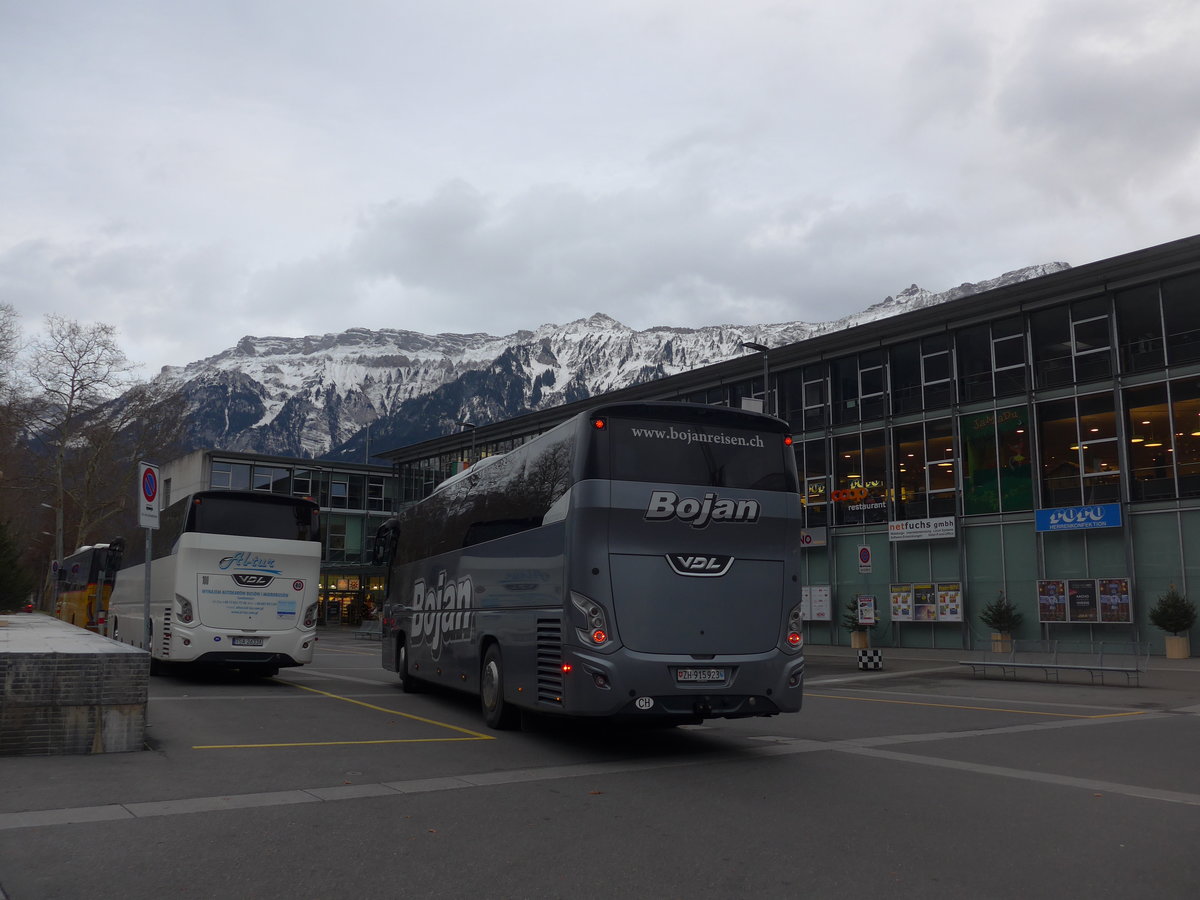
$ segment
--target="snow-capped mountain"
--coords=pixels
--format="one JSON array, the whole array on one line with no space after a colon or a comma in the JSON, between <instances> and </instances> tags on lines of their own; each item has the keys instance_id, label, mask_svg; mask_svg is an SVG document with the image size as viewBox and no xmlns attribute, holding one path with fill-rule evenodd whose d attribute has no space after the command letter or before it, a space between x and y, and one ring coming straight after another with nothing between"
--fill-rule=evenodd
<instances>
[{"instance_id":1,"label":"snow-capped mountain","mask_svg":"<svg viewBox=\"0 0 1200 900\"><path fill-rule=\"evenodd\" d=\"M187 443L191 449L206 447L286 456L365 458L368 425L371 448L392 448L447 433L464 419L481 424L588 397L719 362L743 353L742 342L782 345L1063 270L1066 263L1049 263L1010 272L995 279L935 293L913 286L859 312L831 322L689 328L662 326L636 332L605 314L499 337L483 334L422 334L404 330L354 328L341 333L295 338L246 336L235 347L183 367L165 367L155 380L179 389L187 401Z\"/></svg>"}]
</instances>

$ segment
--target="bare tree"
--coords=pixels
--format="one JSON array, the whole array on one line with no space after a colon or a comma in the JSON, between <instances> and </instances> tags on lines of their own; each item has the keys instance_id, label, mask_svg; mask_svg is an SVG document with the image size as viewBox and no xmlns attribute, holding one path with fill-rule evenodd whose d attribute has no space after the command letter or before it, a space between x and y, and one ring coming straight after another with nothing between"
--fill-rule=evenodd
<instances>
[{"instance_id":1,"label":"bare tree","mask_svg":"<svg viewBox=\"0 0 1200 900\"><path fill-rule=\"evenodd\" d=\"M100 323L87 325L56 315L47 315L45 334L32 342L27 378L31 386L30 428L45 444L48 450L50 480L55 499L56 526L55 551L57 560L64 559L64 516L66 511L68 458L73 452L88 447L88 437L84 430L87 416L103 403L119 395L131 386L133 367L116 343L114 327Z\"/></svg>"}]
</instances>

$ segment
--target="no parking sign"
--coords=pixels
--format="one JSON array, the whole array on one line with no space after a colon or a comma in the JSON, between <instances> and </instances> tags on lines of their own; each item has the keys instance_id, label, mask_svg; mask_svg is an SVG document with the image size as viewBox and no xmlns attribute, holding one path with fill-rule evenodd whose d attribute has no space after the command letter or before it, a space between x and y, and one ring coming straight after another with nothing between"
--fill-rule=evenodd
<instances>
[{"instance_id":1,"label":"no parking sign","mask_svg":"<svg viewBox=\"0 0 1200 900\"><path fill-rule=\"evenodd\" d=\"M863 574L868 574L872 572L872 556L870 546L866 545L859 545L858 550L859 572Z\"/></svg>"},{"instance_id":2,"label":"no parking sign","mask_svg":"<svg viewBox=\"0 0 1200 900\"><path fill-rule=\"evenodd\" d=\"M144 528L158 528L160 504L159 471L157 466L144 462L138 462L138 493L139 525Z\"/></svg>"}]
</instances>

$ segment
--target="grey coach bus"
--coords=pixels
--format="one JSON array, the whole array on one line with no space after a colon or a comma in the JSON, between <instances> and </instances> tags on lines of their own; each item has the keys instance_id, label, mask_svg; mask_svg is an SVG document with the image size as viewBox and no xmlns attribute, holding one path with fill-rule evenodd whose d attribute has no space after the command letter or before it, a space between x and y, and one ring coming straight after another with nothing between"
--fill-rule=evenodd
<instances>
[{"instance_id":1,"label":"grey coach bus","mask_svg":"<svg viewBox=\"0 0 1200 900\"><path fill-rule=\"evenodd\" d=\"M767 716L801 709L804 671L799 553L802 521L795 460L786 422L767 415L695 404L646 402L599 405L502 456L486 458L448 480L380 529L375 546L380 563L390 557L388 598L382 609L384 667L398 673L402 690L415 691L428 681L479 694L484 718L493 729L514 727L522 710L577 716L610 716L678 723L721 717Z\"/></svg>"}]
</instances>

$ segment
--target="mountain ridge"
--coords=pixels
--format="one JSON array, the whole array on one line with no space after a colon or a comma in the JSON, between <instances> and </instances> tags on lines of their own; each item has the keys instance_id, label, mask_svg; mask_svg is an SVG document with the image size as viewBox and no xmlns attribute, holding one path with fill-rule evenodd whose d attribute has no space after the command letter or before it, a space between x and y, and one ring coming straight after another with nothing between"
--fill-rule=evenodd
<instances>
[{"instance_id":1,"label":"mountain ridge","mask_svg":"<svg viewBox=\"0 0 1200 900\"><path fill-rule=\"evenodd\" d=\"M431 335L404 329L352 327L340 332L298 337L245 335L232 347L186 365L164 367L152 380L182 392L185 404L185 441L188 449L206 448L305 458L366 459L365 430L370 426L372 446L396 447L442 435L466 420L482 424L598 395L722 361L743 353L742 342L784 345L1068 269L1066 263L1044 263L935 293L914 285L854 313L824 323L788 322L759 325L722 324L694 328L666 325L635 331L602 311L562 324L547 323L505 335L443 333Z\"/></svg>"}]
</instances>

